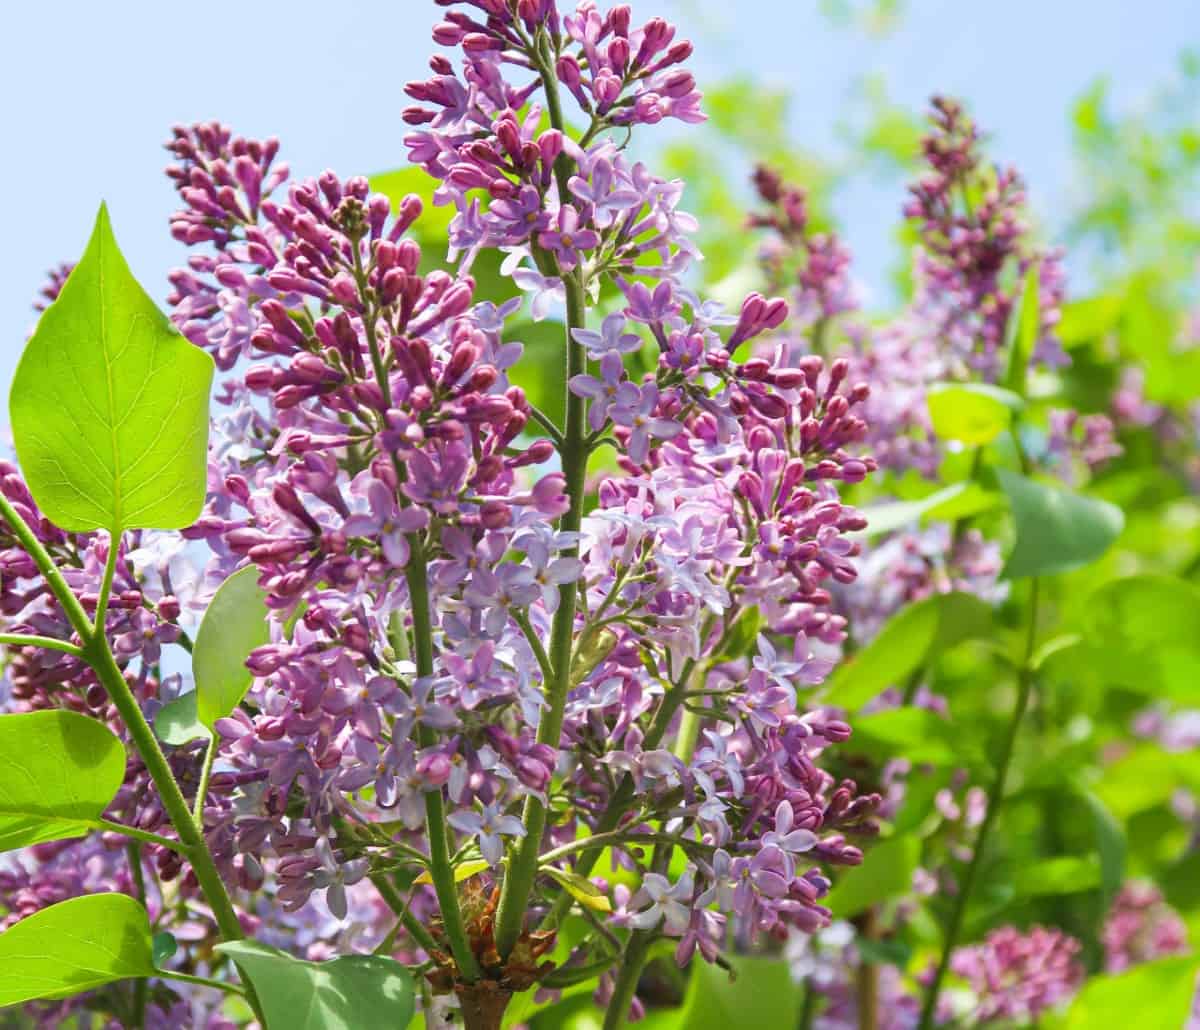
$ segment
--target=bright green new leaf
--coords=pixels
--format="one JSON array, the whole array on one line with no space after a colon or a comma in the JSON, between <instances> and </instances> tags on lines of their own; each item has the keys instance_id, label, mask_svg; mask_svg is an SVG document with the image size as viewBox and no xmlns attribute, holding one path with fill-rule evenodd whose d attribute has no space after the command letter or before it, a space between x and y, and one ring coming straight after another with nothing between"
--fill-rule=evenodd
<instances>
[{"instance_id":1,"label":"bright green new leaf","mask_svg":"<svg viewBox=\"0 0 1200 1030\"><path fill-rule=\"evenodd\" d=\"M252 983L266 1016L267 1030L392 1030L407 1026L414 1009L414 981L408 969L391 959L372 955L348 955L322 964L299 960L279 950L250 940L219 944L216 949L232 958Z\"/></svg>"},{"instance_id":2,"label":"bright green new leaf","mask_svg":"<svg viewBox=\"0 0 1200 1030\"><path fill-rule=\"evenodd\" d=\"M1007 390L986 384L960 383L933 384L927 395L927 404L934 432L942 439L959 441L972 446L979 446L989 443L1009 427L1014 412L1019 412L1023 403L1019 396Z\"/></svg>"},{"instance_id":3,"label":"bright green new leaf","mask_svg":"<svg viewBox=\"0 0 1200 1030\"><path fill-rule=\"evenodd\" d=\"M177 333L131 274L112 233L106 208L102 205L87 250L27 344L13 380L10 409L16 451L31 492L46 515L59 527L73 531L182 528L196 521L205 498L209 394L213 373L212 358Z\"/></svg>"},{"instance_id":4,"label":"bright green new leaf","mask_svg":"<svg viewBox=\"0 0 1200 1030\"><path fill-rule=\"evenodd\" d=\"M1016 528L1016 543L1005 567L1004 575L1010 578L1051 575L1081 567L1099 558L1120 534L1125 523L1122 510L1106 502L1082 496L1060 487L1047 485L1006 470L997 470L998 480L1009 500Z\"/></svg>"},{"instance_id":5,"label":"bright green new leaf","mask_svg":"<svg viewBox=\"0 0 1200 1030\"><path fill-rule=\"evenodd\" d=\"M551 866L547 866L542 870L557 882L579 903L590 910L605 913L612 912L612 906L607 896L590 880L578 874Z\"/></svg>"},{"instance_id":6,"label":"bright green new leaf","mask_svg":"<svg viewBox=\"0 0 1200 1030\"><path fill-rule=\"evenodd\" d=\"M161 742L174 746L181 746L193 740L210 737L212 731L200 721L197 711L197 692L193 690L164 705L154 716L154 729Z\"/></svg>"},{"instance_id":7,"label":"bright green new leaf","mask_svg":"<svg viewBox=\"0 0 1200 1030\"><path fill-rule=\"evenodd\" d=\"M115 797L125 775L126 755L122 743L102 722L64 709L0 716L0 852L38 843L85 835Z\"/></svg>"},{"instance_id":8,"label":"bright green new leaf","mask_svg":"<svg viewBox=\"0 0 1200 1030\"><path fill-rule=\"evenodd\" d=\"M140 903L124 894L106 893L77 897L48 907L24 919L0 935L0 1008L38 999L54 999L74 995L118 980L151 976L156 972L152 961L150 928L147 913Z\"/></svg>"},{"instance_id":9,"label":"bright green new leaf","mask_svg":"<svg viewBox=\"0 0 1200 1030\"><path fill-rule=\"evenodd\" d=\"M254 679L245 664L251 652L271 640L267 621L266 592L257 583L258 569L252 564L234 573L219 587L205 613L195 641L192 657L193 672L196 685L196 714L202 724L211 728L217 720L228 716L242 700Z\"/></svg>"},{"instance_id":10,"label":"bright green new leaf","mask_svg":"<svg viewBox=\"0 0 1200 1030\"><path fill-rule=\"evenodd\" d=\"M920 858L920 842L916 836L910 834L891 838L867 849L862 864L845 870L839 875L833 888L822 903L831 908L837 919L850 919L875 904L909 892L912 887L912 877Z\"/></svg>"},{"instance_id":11,"label":"bright green new leaf","mask_svg":"<svg viewBox=\"0 0 1200 1030\"><path fill-rule=\"evenodd\" d=\"M1088 980L1070 1008L1063 1030L1111 1030L1116 1026L1135 1027L1139 1030L1178 1030L1185 1025L1190 1012L1200 958L1187 956L1156 960L1118 974L1097 976Z\"/></svg>"},{"instance_id":12,"label":"bright green new leaf","mask_svg":"<svg viewBox=\"0 0 1200 1030\"><path fill-rule=\"evenodd\" d=\"M455 884L471 878L491 868L491 864L485 860L480 859L464 862L455 866L453 871ZM433 884L432 872L426 870L416 877L412 883L416 884Z\"/></svg>"},{"instance_id":13,"label":"bright green new leaf","mask_svg":"<svg viewBox=\"0 0 1200 1030\"><path fill-rule=\"evenodd\" d=\"M931 597L904 608L887 623L876 637L850 660L842 663L837 669L825 697L826 702L850 709L857 708L891 686L903 686L906 680L930 658L968 639L986 636L991 628L991 608L974 596L959 591Z\"/></svg>"}]
</instances>

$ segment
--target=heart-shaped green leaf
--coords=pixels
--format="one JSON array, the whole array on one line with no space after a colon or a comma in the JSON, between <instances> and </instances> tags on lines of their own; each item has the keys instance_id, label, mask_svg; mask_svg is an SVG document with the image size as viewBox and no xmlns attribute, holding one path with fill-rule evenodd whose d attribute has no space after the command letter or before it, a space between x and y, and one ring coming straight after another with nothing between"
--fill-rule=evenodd
<instances>
[{"instance_id":1,"label":"heart-shaped green leaf","mask_svg":"<svg viewBox=\"0 0 1200 1030\"><path fill-rule=\"evenodd\" d=\"M12 385L10 412L16 451L29 488L47 517L64 530L79 531L185 527L197 519L205 498L209 394L213 373L212 358L177 333L131 274L113 236L106 208L101 206L88 247L54 303L46 310L22 355Z\"/></svg>"},{"instance_id":2,"label":"heart-shaped green leaf","mask_svg":"<svg viewBox=\"0 0 1200 1030\"><path fill-rule=\"evenodd\" d=\"M0 852L48 841L80 836L89 831L116 794L125 776L126 755L122 743L102 722L62 709L0 716Z\"/></svg>"},{"instance_id":3,"label":"heart-shaped green leaf","mask_svg":"<svg viewBox=\"0 0 1200 1030\"><path fill-rule=\"evenodd\" d=\"M324 963L307 962L257 942L239 941L220 944L216 949L230 956L251 982L266 1014L267 1030L392 1030L407 1026L414 1009L414 981L407 968L381 955L349 955Z\"/></svg>"},{"instance_id":4,"label":"heart-shaped green leaf","mask_svg":"<svg viewBox=\"0 0 1200 1030\"><path fill-rule=\"evenodd\" d=\"M1082 496L1060 487L1040 483L1007 470L997 470L998 481L1009 500L1016 528L1016 543L1003 572L1009 578L1051 575L1081 567L1099 558L1120 534L1125 523L1122 510L1107 502Z\"/></svg>"},{"instance_id":5,"label":"heart-shaped green leaf","mask_svg":"<svg viewBox=\"0 0 1200 1030\"><path fill-rule=\"evenodd\" d=\"M979 446L989 443L1008 428L1015 412L1019 412L1023 404L1019 396L1007 390L981 383L946 383L932 385L927 394L927 403L933 429L939 438L959 441L972 446Z\"/></svg>"},{"instance_id":6,"label":"heart-shaped green leaf","mask_svg":"<svg viewBox=\"0 0 1200 1030\"><path fill-rule=\"evenodd\" d=\"M156 972L152 960L150 927L146 910L135 900L123 894L105 893L74 898L45 908L17 923L0 936L0 1007L41 999L54 999L77 994L117 980L152 976Z\"/></svg>"},{"instance_id":7,"label":"heart-shaped green leaf","mask_svg":"<svg viewBox=\"0 0 1200 1030\"><path fill-rule=\"evenodd\" d=\"M217 590L204 616L195 641L192 657L194 679L196 684L196 712L199 722L211 728L217 720L228 716L241 701L254 679L245 664L252 651L270 641L267 619L266 593L257 583L258 569L252 565L233 573Z\"/></svg>"}]
</instances>

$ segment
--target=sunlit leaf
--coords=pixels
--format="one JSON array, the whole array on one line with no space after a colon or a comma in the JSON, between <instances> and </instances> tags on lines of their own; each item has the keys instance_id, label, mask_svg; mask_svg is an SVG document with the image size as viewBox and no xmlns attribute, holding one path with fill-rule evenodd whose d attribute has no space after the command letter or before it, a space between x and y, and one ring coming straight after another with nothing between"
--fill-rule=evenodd
<instances>
[{"instance_id":1,"label":"sunlit leaf","mask_svg":"<svg viewBox=\"0 0 1200 1030\"><path fill-rule=\"evenodd\" d=\"M0 936L0 1008L36 999L55 999L77 994L117 980L154 976L149 919L141 903L118 892L82 896L52 905L18 922Z\"/></svg>"},{"instance_id":2,"label":"sunlit leaf","mask_svg":"<svg viewBox=\"0 0 1200 1030\"><path fill-rule=\"evenodd\" d=\"M12 385L10 412L17 455L31 492L48 518L61 528L74 531L184 528L199 516L206 492L209 393L213 372L212 358L177 333L131 274L112 233L106 208L101 207L88 248L53 304L47 309L22 354Z\"/></svg>"},{"instance_id":3,"label":"sunlit leaf","mask_svg":"<svg viewBox=\"0 0 1200 1030\"><path fill-rule=\"evenodd\" d=\"M927 403L932 424L936 435L942 439L958 441L976 447L989 443L1010 426L1014 412L1020 411L1023 402L1019 396L1007 390L981 383L944 383L932 385L927 394Z\"/></svg>"},{"instance_id":4,"label":"sunlit leaf","mask_svg":"<svg viewBox=\"0 0 1200 1030\"><path fill-rule=\"evenodd\" d=\"M605 893L584 876L551 866L547 866L542 870L557 882L579 903L589 909L603 913L612 912L612 905Z\"/></svg>"},{"instance_id":5,"label":"sunlit leaf","mask_svg":"<svg viewBox=\"0 0 1200 1030\"><path fill-rule=\"evenodd\" d=\"M474 860L472 861L464 862L454 867L454 882L461 882L486 871L491 868L491 864L485 860ZM433 884L432 873L427 869L414 879L414 884Z\"/></svg>"},{"instance_id":6,"label":"sunlit leaf","mask_svg":"<svg viewBox=\"0 0 1200 1030\"><path fill-rule=\"evenodd\" d=\"M63 709L0 716L0 852L48 841L86 834L114 798L125 776L126 753L121 741L101 721Z\"/></svg>"},{"instance_id":7,"label":"sunlit leaf","mask_svg":"<svg viewBox=\"0 0 1200 1030\"><path fill-rule=\"evenodd\" d=\"M1200 958L1188 956L1162 959L1140 965L1119 974L1095 976L1087 982L1071 1006L1063 1030L1109 1030L1116 1025L1135 1027L1139 1030L1179 1030L1187 1022L1196 988L1196 975L1200 967Z\"/></svg>"}]
</instances>

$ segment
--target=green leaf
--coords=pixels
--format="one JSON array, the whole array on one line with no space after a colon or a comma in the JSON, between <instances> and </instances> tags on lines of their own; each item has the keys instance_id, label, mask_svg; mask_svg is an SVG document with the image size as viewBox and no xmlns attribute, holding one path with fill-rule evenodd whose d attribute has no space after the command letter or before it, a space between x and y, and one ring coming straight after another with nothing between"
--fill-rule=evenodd
<instances>
[{"instance_id":1,"label":"green leaf","mask_svg":"<svg viewBox=\"0 0 1200 1030\"><path fill-rule=\"evenodd\" d=\"M911 891L913 874L920 859L920 842L913 834L890 838L867 849L861 865L849 868L839 875L831 891L822 903L831 909L835 919L849 919L878 903Z\"/></svg>"},{"instance_id":2,"label":"green leaf","mask_svg":"<svg viewBox=\"0 0 1200 1030\"><path fill-rule=\"evenodd\" d=\"M612 912L611 903L605 893L587 878L576 873L551 866L547 866L542 870L557 882L579 903L590 910L605 913Z\"/></svg>"},{"instance_id":3,"label":"green leaf","mask_svg":"<svg viewBox=\"0 0 1200 1030\"><path fill-rule=\"evenodd\" d=\"M1126 836L1121 826L1098 796L1085 789L1079 789L1079 793L1091 813L1095 835L1100 868L1100 886L1106 902L1116 895L1124 880L1127 848Z\"/></svg>"},{"instance_id":4,"label":"green leaf","mask_svg":"<svg viewBox=\"0 0 1200 1030\"><path fill-rule=\"evenodd\" d=\"M1111 581L1092 594L1087 609L1087 633L1089 644L1097 650L1106 680L1152 696L1194 703L1200 699L1200 589L1185 581L1161 575L1140 575Z\"/></svg>"},{"instance_id":5,"label":"green leaf","mask_svg":"<svg viewBox=\"0 0 1200 1030\"><path fill-rule=\"evenodd\" d=\"M1063 304L1061 320L1057 328L1057 333L1064 347L1069 349L1101 339L1115 329L1121 312L1121 297L1112 295L1100 295Z\"/></svg>"},{"instance_id":6,"label":"green leaf","mask_svg":"<svg viewBox=\"0 0 1200 1030\"><path fill-rule=\"evenodd\" d=\"M482 858L461 863L455 866L453 870L453 878L455 883L462 882L490 869L492 864ZM433 878L430 870L426 870L418 875L413 881L414 884L433 884Z\"/></svg>"},{"instance_id":7,"label":"green leaf","mask_svg":"<svg viewBox=\"0 0 1200 1030\"><path fill-rule=\"evenodd\" d=\"M936 713L923 709L904 707L855 717L853 737L847 747L857 753L881 760L902 756L914 763L930 763L936 765L979 762L980 758L977 747L962 727L956 727Z\"/></svg>"},{"instance_id":8,"label":"green leaf","mask_svg":"<svg viewBox=\"0 0 1200 1030\"><path fill-rule=\"evenodd\" d=\"M1066 895L1094 889L1101 885L1101 862L1097 855L1073 856L1068 855L1049 858L1014 869L1012 885L1017 898Z\"/></svg>"},{"instance_id":9,"label":"green leaf","mask_svg":"<svg viewBox=\"0 0 1200 1030\"><path fill-rule=\"evenodd\" d=\"M989 605L971 595L959 591L934 596L905 607L887 623L875 638L851 659L838 666L825 696L825 702L854 710L889 687L902 684L929 659L965 640L988 635L992 617Z\"/></svg>"},{"instance_id":10,"label":"green leaf","mask_svg":"<svg viewBox=\"0 0 1200 1030\"><path fill-rule=\"evenodd\" d=\"M210 737L212 731L200 721L197 711L197 692L193 690L162 706L154 718L154 730L161 741L172 746L181 746L193 740Z\"/></svg>"},{"instance_id":11,"label":"green leaf","mask_svg":"<svg viewBox=\"0 0 1200 1030\"><path fill-rule=\"evenodd\" d=\"M161 931L153 935L152 942L152 961L155 968L160 968L164 962L175 955L178 949L178 943L174 935L166 931Z\"/></svg>"},{"instance_id":12,"label":"green leaf","mask_svg":"<svg viewBox=\"0 0 1200 1030\"><path fill-rule=\"evenodd\" d=\"M147 913L141 904L124 894L106 893L77 897L45 908L20 921L0 936L0 1008L37 999L55 999L73 995L118 980L151 976L156 972L152 961L150 928Z\"/></svg>"},{"instance_id":13,"label":"green leaf","mask_svg":"<svg viewBox=\"0 0 1200 1030\"><path fill-rule=\"evenodd\" d=\"M105 206L101 206L87 250L26 345L13 381L9 407L17 456L32 494L48 518L62 529L81 532L104 528L116 533L133 528L179 529L188 526L199 516L205 497L209 394L213 373L212 358L178 334L133 277L114 239Z\"/></svg>"},{"instance_id":14,"label":"green leaf","mask_svg":"<svg viewBox=\"0 0 1200 1030\"><path fill-rule=\"evenodd\" d=\"M1006 330L1006 341L1009 359L1004 385L1015 394L1024 397L1026 376L1030 359L1035 350L1040 328L1040 270L1037 263L1032 263L1026 272L1019 305L1011 312Z\"/></svg>"},{"instance_id":15,"label":"green leaf","mask_svg":"<svg viewBox=\"0 0 1200 1030\"><path fill-rule=\"evenodd\" d=\"M251 651L270 642L266 593L257 583L258 569L252 564L236 572L225 580L218 589L205 613L194 644L192 659L196 698L196 713L201 723L211 728L217 720L227 716L239 705L254 679L245 663Z\"/></svg>"},{"instance_id":16,"label":"green leaf","mask_svg":"<svg viewBox=\"0 0 1200 1030\"><path fill-rule=\"evenodd\" d=\"M441 249L445 251L445 238L456 211L454 204L433 205L433 195L438 183L420 167L409 166L371 175L367 179L371 190L386 195L395 211L408 195L417 195L423 203L422 215L414 228L421 237L441 238Z\"/></svg>"},{"instance_id":17,"label":"green leaf","mask_svg":"<svg viewBox=\"0 0 1200 1030\"><path fill-rule=\"evenodd\" d=\"M1119 974L1097 976L1089 979L1067 1013L1063 1030L1108 1030L1117 1025L1135 1027L1139 1030L1180 1030L1187 1021L1196 987L1196 974L1200 967L1200 958L1188 956L1163 959L1143 964Z\"/></svg>"},{"instance_id":18,"label":"green leaf","mask_svg":"<svg viewBox=\"0 0 1200 1030\"><path fill-rule=\"evenodd\" d=\"M1010 426L1014 412L1020 412L1023 405L1021 398L1010 391L986 384L966 383L942 383L931 386L927 395L927 404L933 428L938 437L949 440L956 440L971 446L979 446L989 443Z\"/></svg>"},{"instance_id":19,"label":"green leaf","mask_svg":"<svg viewBox=\"0 0 1200 1030\"><path fill-rule=\"evenodd\" d=\"M267 1030L393 1030L407 1025L414 1011L414 981L408 969L391 959L372 955L348 955L323 963L302 961L272 947L248 940L219 944L216 949L232 958L252 984L265 1011Z\"/></svg>"},{"instance_id":20,"label":"green leaf","mask_svg":"<svg viewBox=\"0 0 1200 1030\"><path fill-rule=\"evenodd\" d=\"M0 852L43 842L80 836L88 832L114 798L125 776L126 755L122 743L102 722L64 709L0 716Z\"/></svg>"},{"instance_id":21,"label":"green leaf","mask_svg":"<svg viewBox=\"0 0 1200 1030\"><path fill-rule=\"evenodd\" d=\"M927 525L934 520L953 521L970 517L1001 505L1003 501L999 495L985 489L977 483L959 482L934 492L923 498L916 500L890 502L865 508L860 511L869 521L861 536L868 538L917 524Z\"/></svg>"},{"instance_id":22,"label":"green leaf","mask_svg":"<svg viewBox=\"0 0 1200 1030\"><path fill-rule=\"evenodd\" d=\"M791 979L787 963L779 959L729 956L736 978L719 967L705 962L694 963L684 1004L677 1021L670 1024L684 1030L729 1030L734 1027L791 1027L797 1025L800 993Z\"/></svg>"},{"instance_id":23,"label":"green leaf","mask_svg":"<svg viewBox=\"0 0 1200 1030\"><path fill-rule=\"evenodd\" d=\"M524 347L521 358L508 372L509 380L524 391L530 403L546 414L555 425L561 427L565 416L565 390L563 384L565 353L565 330L562 323L554 321L518 323L505 333L505 343L520 342ZM531 422L527 430L535 436L543 431L538 424Z\"/></svg>"},{"instance_id":24,"label":"green leaf","mask_svg":"<svg viewBox=\"0 0 1200 1030\"><path fill-rule=\"evenodd\" d=\"M1099 558L1120 534L1125 523L1122 510L1106 502L1082 496L1057 486L1046 485L1001 468L997 473L998 480L1009 500L1016 528L1016 542L1003 574L1010 578L1051 575L1081 567Z\"/></svg>"}]
</instances>

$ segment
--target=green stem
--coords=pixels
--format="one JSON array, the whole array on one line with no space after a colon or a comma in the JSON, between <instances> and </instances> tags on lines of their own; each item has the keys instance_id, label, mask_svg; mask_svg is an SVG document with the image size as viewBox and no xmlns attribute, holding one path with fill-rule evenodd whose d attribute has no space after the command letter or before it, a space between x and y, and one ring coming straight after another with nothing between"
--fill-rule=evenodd
<instances>
[{"instance_id":1,"label":"green stem","mask_svg":"<svg viewBox=\"0 0 1200 1030\"><path fill-rule=\"evenodd\" d=\"M211 736L204 755L199 782L192 810L193 820L198 830L203 832L203 810L207 797L214 764L219 744L218 735L214 732Z\"/></svg>"},{"instance_id":2,"label":"green stem","mask_svg":"<svg viewBox=\"0 0 1200 1030\"><path fill-rule=\"evenodd\" d=\"M522 631L532 650L543 676L544 682L550 682L553 676L552 665L539 638L526 613L513 611L513 617Z\"/></svg>"},{"instance_id":3,"label":"green stem","mask_svg":"<svg viewBox=\"0 0 1200 1030\"><path fill-rule=\"evenodd\" d=\"M470 945L462 919L450 856L444 803L441 788L425 792L427 835L430 846L430 871L438 901L445 933L460 974L468 984L480 978L480 969ZM412 609L414 654L418 676L428 676L433 674L433 635L428 584L428 570L423 541L418 533L407 534L411 558L404 570ZM392 400L386 365L377 339L375 310L369 305L363 321L373 369L385 408L391 407ZM367 295L367 284L358 247L355 245L355 273L361 295ZM436 744L436 733L423 726L418 726L418 741L423 748ZM392 460L399 479L403 481L406 472L394 452Z\"/></svg>"},{"instance_id":4,"label":"green stem","mask_svg":"<svg viewBox=\"0 0 1200 1030\"><path fill-rule=\"evenodd\" d=\"M563 276L566 293L567 323L565 329L566 368L563 387L566 394L565 426L559 451L570 507L561 519L560 530L578 533L582 519L588 454L585 400L566 388L567 380L586 371L586 351L573 338L572 331L586 325L586 298L579 273ZM508 957L519 938L536 875L547 813L545 803L532 795L527 798L522 815L526 831L515 850L503 882L495 930L496 947L503 960ZM537 742L559 749L572 664L572 647L578 587L573 581L560 586L559 605L552 624L549 659L553 676L546 686L547 704L538 728ZM547 109L552 128L565 131L556 74L543 55L537 64L545 89ZM568 204L570 197L568 185L572 162L565 152L556 159L554 170L561 203ZM577 547L564 553L577 555Z\"/></svg>"},{"instance_id":5,"label":"green stem","mask_svg":"<svg viewBox=\"0 0 1200 1030\"><path fill-rule=\"evenodd\" d=\"M90 822L92 826L103 832L112 832L120 834L132 840L164 847L186 856L188 852L186 847L179 841L104 819L100 819Z\"/></svg>"},{"instance_id":6,"label":"green stem","mask_svg":"<svg viewBox=\"0 0 1200 1030\"><path fill-rule=\"evenodd\" d=\"M675 743L672 750L674 755L685 763L690 763L701 729L703 719L700 713L690 708L685 708L681 716Z\"/></svg>"},{"instance_id":7,"label":"green stem","mask_svg":"<svg viewBox=\"0 0 1200 1030\"><path fill-rule=\"evenodd\" d=\"M940 991L963 926L968 901L978 875L985 849L1002 804L1008 776L1018 734L1032 691L1034 677L1031 663L1036 644L1040 588L1038 578L1031 579L1030 611L1024 658L1018 676L1018 691L1016 704L1007 728L998 763L996 777L988 795L986 813L975 842L974 851L955 899L938 966L927 990L919 1024L919 1030L929 1030L933 1026Z\"/></svg>"},{"instance_id":8,"label":"green stem","mask_svg":"<svg viewBox=\"0 0 1200 1030\"><path fill-rule=\"evenodd\" d=\"M369 877L380 895L410 935L431 958L436 952L441 950L430 932L413 914L401 895L383 874L374 874Z\"/></svg>"},{"instance_id":9,"label":"green stem","mask_svg":"<svg viewBox=\"0 0 1200 1030\"><path fill-rule=\"evenodd\" d=\"M102 635L98 633L85 644L85 655L118 711L133 742L154 783L161 802L184 847L202 891L212 909L223 939L233 941L243 939L241 927L229 896L202 834L194 822L186 801L154 734Z\"/></svg>"},{"instance_id":10,"label":"green stem","mask_svg":"<svg viewBox=\"0 0 1200 1030\"><path fill-rule=\"evenodd\" d=\"M137 843L131 842L125 847L137 899L144 907L146 902L146 889L145 878L141 860L141 850ZM133 1007L132 1026L138 1030L144 1026L148 991L148 984L146 978L136 978L133 984Z\"/></svg>"},{"instance_id":11,"label":"green stem","mask_svg":"<svg viewBox=\"0 0 1200 1030\"><path fill-rule=\"evenodd\" d=\"M66 582L49 554L28 525L7 499L0 494L0 513L12 529L19 542L34 561L76 632L85 640L92 634L92 624L82 606Z\"/></svg>"},{"instance_id":12,"label":"green stem","mask_svg":"<svg viewBox=\"0 0 1200 1030\"><path fill-rule=\"evenodd\" d=\"M156 976L194 985L210 987L224 992L249 998L248 993L235 984L214 979L187 974L171 970L159 970Z\"/></svg>"},{"instance_id":13,"label":"green stem","mask_svg":"<svg viewBox=\"0 0 1200 1030\"><path fill-rule=\"evenodd\" d=\"M603 1024L603 1030L617 1030L626 1024L626 1019L636 991L654 936L652 931L637 930L631 935L622 961L618 969L614 992L606 1009Z\"/></svg>"},{"instance_id":14,"label":"green stem","mask_svg":"<svg viewBox=\"0 0 1200 1030\"><path fill-rule=\"evenodd\" d=\"M797 1030L811 1030L815 1018L817 1002L817 994L813 987L811 975L805 979L802 989L801 1004L797 1022Z\"/></svg>"},{"instance_id":15,"label":"green stem","mask_svg":"<svg viewBox=\"0 0 1200 1030\"><path fill-rule=\"evenodd\" d=\"M441 788L425 792L426 824L430 850L429 869L439 904L443 925L450 948L462 978L470 984L480 979L481 971L467 936L461 913L450 854L444 803ZM433 674L433 639L427 569L423 543L418 534L409 534L410 560L405 570L412 610L414 657L418 676L428 676ZM437 744L434 730L419 724L417 737L422 748Z\"/></svg>"},{"instance_id":16,"label":"green stem","mask_svg":"<svg viewBox=\"0 0 1200 1030\"><path fill-rule=\"evenodd\" d=\"M55 565L52 558L24 520L6 499L0 494L0 513L11 527L21 544L33 559L75 630L84 642L80 654L91 666L118 711L135 747L155 785L164 808L178 836L225 940L240 940L243 936L238 918L203 837L193 822L186 802L160 746L110 649L102 623L92 624L82 606ZM116 567L111 555L120 547L115 535L110 547L110 562L105 565Z\"/></svg>"},{"instance_id":17,"label":"green stem","mask_svg":"<svg viewBox=\"0 0 1200 1030\"><path fill-rule=\"evenodd\" d=\"M112 530L109 537L109 547L97 602L94 624L101 633L104 629L108 605L110 599L120 545L121 536L119 531Z\"/></svg>"},{"instance_id":18,"label":"green stem","mask_svg":"<svg viewBox=\"0 0 1200 1030\"><path fill-rule=\"evenodd\" d=\"M82 657L83 653L82 648L70 642L54 638L36 635L12 634L0 634L0 644L16 647L36 647L59 651L77 657Z\"/></svg>"}]
</instances>

